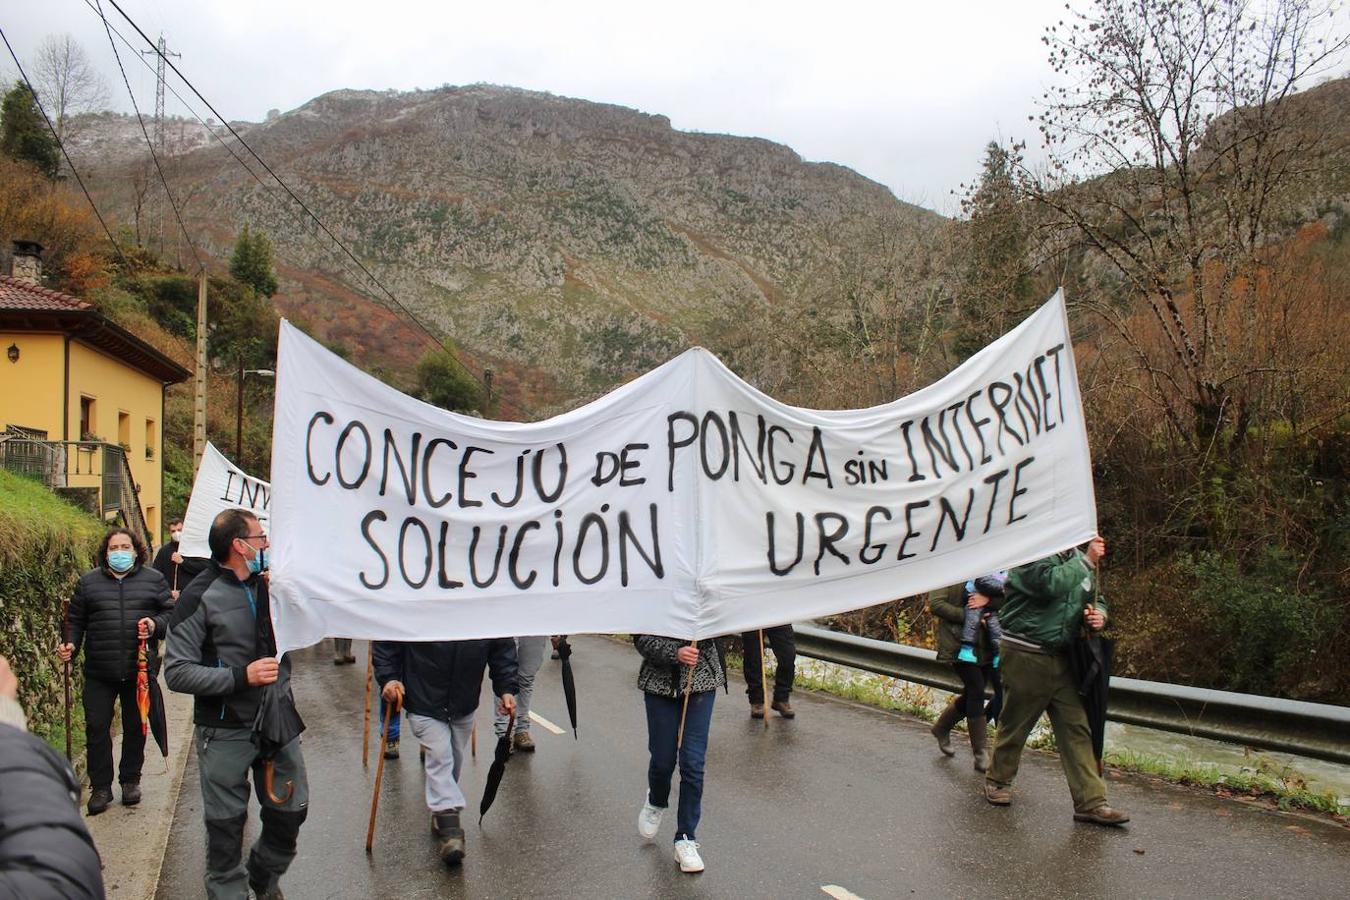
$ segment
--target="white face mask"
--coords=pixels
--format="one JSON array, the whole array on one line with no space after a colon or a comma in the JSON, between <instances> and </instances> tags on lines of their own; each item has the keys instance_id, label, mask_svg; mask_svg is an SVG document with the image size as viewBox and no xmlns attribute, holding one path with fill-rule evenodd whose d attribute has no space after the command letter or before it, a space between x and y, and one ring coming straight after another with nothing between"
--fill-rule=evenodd
<instances>
[{"instance_id":1,"label":"white face mask","mask_svg":"<svg viewBox=\"0 0 1350 900\"><path fill-rule=\"evenodd\" d=\"M176 542L181 540L182 532L181 530L176 530L171 532L171 539Z\"/></svg>"}]
</instances>

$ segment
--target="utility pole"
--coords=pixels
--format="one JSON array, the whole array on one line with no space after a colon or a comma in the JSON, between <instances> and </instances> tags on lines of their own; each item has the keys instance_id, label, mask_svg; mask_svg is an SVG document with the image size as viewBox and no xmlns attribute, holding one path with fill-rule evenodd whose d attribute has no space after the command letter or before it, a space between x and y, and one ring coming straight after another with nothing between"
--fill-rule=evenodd
<instances>
[{"instance_id":1,"label":"utility pole","mask_svg":"<svg viewBox=\"0 0 1350 900\"><path fill-rule=\"evenodd\" d=\"M196 367L194 383L194 476L199 467L206 443L207 343L207 275L204 268L199 276L197 320Z\"/></svg>"},{"instance_id":2,"label":"utility pole","mask_svg":"<svg viewBox=\"0 0 1350 900\"><path fill-rule=\"evenodd\" d=\"M154 54L157 58L156 103L155 101L154 139L157 155L164 157L165 83L166 64L169 56L181 57L181 53L168 52L166 39L161 31L155 51L140 51L146 55ZM160 252L163 253L163 209L165 198L159 196L157 206L157 214L160 245Z\"/></svg>"}]
</instances>

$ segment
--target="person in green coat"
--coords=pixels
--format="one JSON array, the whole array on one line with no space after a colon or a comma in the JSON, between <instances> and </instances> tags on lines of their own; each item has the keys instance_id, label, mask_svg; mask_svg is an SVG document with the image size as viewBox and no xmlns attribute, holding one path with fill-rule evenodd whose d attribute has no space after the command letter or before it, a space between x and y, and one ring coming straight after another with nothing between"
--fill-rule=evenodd
<instances>
[{"instance_id":1,"label":"person in green coat","mask_svg":"<svg viewBox=\"0 0 1350 900\"><path fill-rule=\"evenodd\" d=\"M953 697L930 729L943 755L954 756L950 736L953 726L966 718L975 771L985 772L989 764L987 725L990 715L985 709L985 685L993 685L994 701L989 710L997 709L1001 704L1002 686L996 662L999 648L991 641L988 629L980 628L976 642L972 646L975 656L975 662L967 662L957 658L962 646L962 631L968 609L994 609L995 600L977 591L971 591L962 583L931 593L928 598L930 610L939 621L937 631L937 661L951 664L963 685L963 692Z\"/></svg>"},{"instance_id":2,"label":"person in green coat","mask_svg":"<svg viewBox=\"0 0 1350 900\"><path fill-rule=\"evenodd\" d=\"M1005 589L1005 598L1000 614L1004 632L1001 651L1005 699L984 792L989 803L1004 807L1012 802L1011 785L1017 773L1024 745L1041 714L1048 712L1061 761L1070 788L1075 820L1105 825L1120 825L1129 821L1129 815L1106 804L1106 787L1094 757L1088 718L1076 688L1068 655L1069 645L1087 629L1099 631L1106 626L1106 604L1095 594L1096 568L1107 549L1103 538L1095 537L1083 551L1068 550L1011 570Z\"/></svg>"}]
</instances>

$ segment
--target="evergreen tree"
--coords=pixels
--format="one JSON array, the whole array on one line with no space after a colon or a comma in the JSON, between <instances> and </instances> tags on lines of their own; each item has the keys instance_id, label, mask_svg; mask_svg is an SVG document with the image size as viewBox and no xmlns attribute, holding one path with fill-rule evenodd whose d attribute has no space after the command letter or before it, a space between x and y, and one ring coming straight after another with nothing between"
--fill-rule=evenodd
<instances>
[{"instance_id":1,"label":"evergreen tree","mask_svg":"<svg viewBox=\"0 0 1350 900\"><path fill-rule=\"evenodd\" d=\"M252 232L246 223L237 240L230 262L230 274L236 281L251 288L258 295L269 299L278 291L278 283L274 268L274 253L272 243L265 233L260 231Z\"/></svg>"},{"instance_id":2,"label":"evergreen tree","mask_svg":"<svg viewBox=\"0 0 1350 900\"><path fill-rule=\"evenodd\" d=\"M423 400L439 407L456 412L484 411L486 404L485 392L479 382L459 363L448 353L443 351L433 351L426 354L418 364L416 372L417 383L414 395Z\"/></svg>"},{"instance_id":3,"label":"evergreen tree","mask_svg":"<svg viewBox=\"0 0 1350 900\"><path fill-rule=\"evenodd\" d=\"M966 358L994 340L1038 302L1033 294L1028 256L1028 228L1024 203L1014 176L1016 167L1021 164L1020 145L1004 146L992 141L987 146L980 178L962 201L962 210L968 220L965 228L964 267L953 348L959 357Z\"/></svg>"},{"instance_id":4,"label":"evergreen tree","mask_svg":"<svg viewBox=\"0 0 1350 900\"><path fill-rule=\"evenodd\" d=\"M60 156L59 147L46 125L32 93L24 82L18 81L0 103L0 151L11 158L33 164L48 178L54 178L57 174Z\"/></svg>"}]
</instances>

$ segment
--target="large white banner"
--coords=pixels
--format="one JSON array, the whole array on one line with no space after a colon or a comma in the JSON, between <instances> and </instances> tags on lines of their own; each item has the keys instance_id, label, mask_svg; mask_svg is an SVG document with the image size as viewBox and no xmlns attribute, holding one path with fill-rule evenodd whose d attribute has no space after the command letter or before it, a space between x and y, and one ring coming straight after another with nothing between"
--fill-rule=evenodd
<instances>
[{"instance_id":1,"label":"large white banner","mask_svg":"<svg viewBox=\"0 0 1350 900\"><path fill-rule=\"evenodd\" d=\"M251 511L258 519L265 531L269 529L271 485L247 474L224 457L212 444L207 442L195 479L184 521L179 551L183 556L206 557L211 556L208 541L210 527L217 514L226 509L241 508Z\"/></svg>"},{"instance_id":2,"label":"large white banner","mask_svg":"<svg viewBox=\"0 0 1350 900\"><path fill-rule=\"evenodd\" d=\"M822 412L785 405L749 386L703 349L694 349L586 406L546 421L528 424L488 421L450 413L403 395L345 362L285 322L280 340L272 469L272 593L279 648L305 647L328 635L412 641L581 632L655 633L691 640L855 609L1030 561L1091 538L1096 532L1093 486L1078 384L1062 296L1058 294L1025 321L939 382L881 407Z\"/></svg>"}]
</instances>

